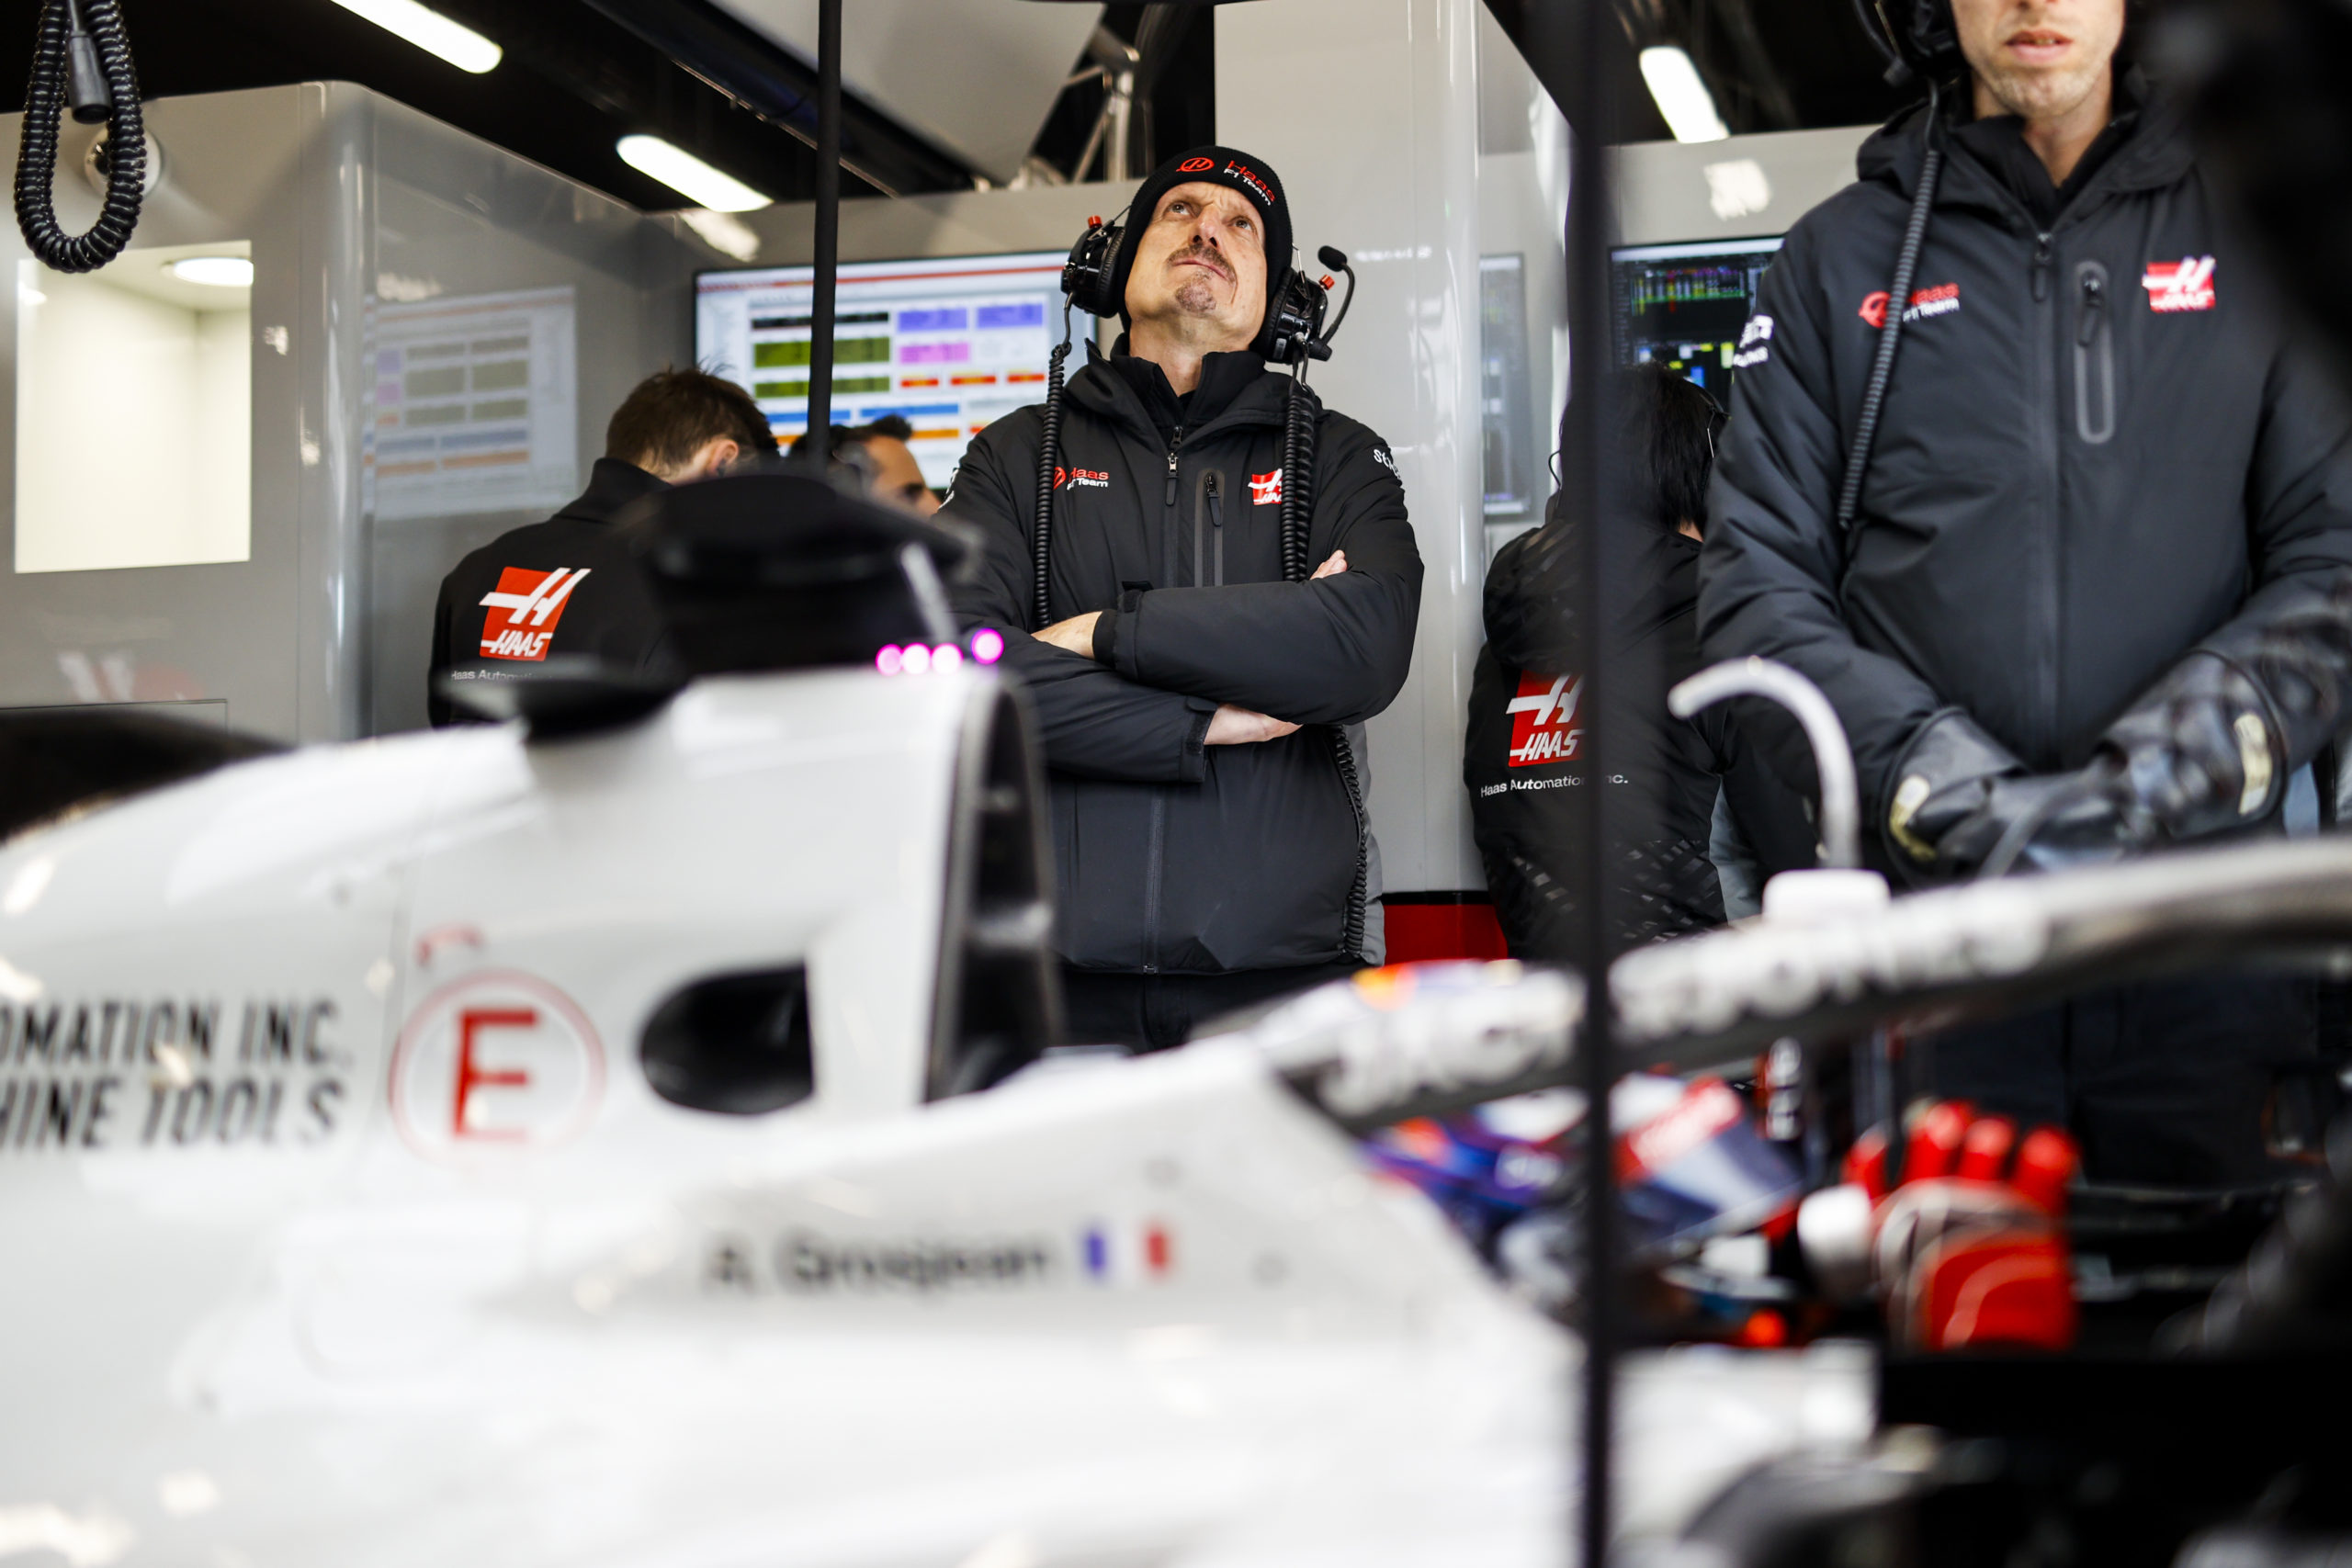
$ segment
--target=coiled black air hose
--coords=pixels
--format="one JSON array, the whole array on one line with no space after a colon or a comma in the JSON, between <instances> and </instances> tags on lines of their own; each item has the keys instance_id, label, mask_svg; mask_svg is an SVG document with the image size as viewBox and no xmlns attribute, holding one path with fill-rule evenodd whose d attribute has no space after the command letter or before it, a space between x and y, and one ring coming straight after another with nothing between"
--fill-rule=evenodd
<instances>
[{"instance_id":1,"label":"coiled black air hose","mask_svg":"<svg viewBox=\"0 0 2352 1568\"><path fill-rule=\"evenodd\" d=\"M1032 540L1034 629L1042 630L1051 624L1049 595L1052 510L1058 472L1058 440L1064 383L1064 365L1070 348L1069 307L1066 301L1064 339L1051 350L1036 484Z\"/></svg>"},{"instance_id":2,"label":"coiled black air hose","mask_svg":"<svg viewBox=\"0 0 2352 1568\"><path fill-rule=\"evenodd\" d=\"M96 270L113 260L128 243L140 215L146 165L146 140L137 83L117 0L44 0L27 98L15 189L16 209L20 230L34 255L51 269L74 274ZM78 122L107 121L107 186L100 215L87 233L68 236L58 226L53 199L60 113L69 103Z\"/></svg>"},{"instance_id":3,"label":"coiled black air hose","mask_svg":"<svg viewBox=\"0 0 2352 1568\"><path fill-rule=\"evenodd\" d=\"M1939 96L1931 85L1928 102L1928 144L1887 300L1871 375L1866 387L1854 437L1846 464L1838 502L1837 522L1841 541L1849 535L1858 515L1862 486L1895 361L1913 283L1938 186L1943 153L1940 131Z\"/></svg>"},{"instance_id":4,"label":"coiled black air hose","mask_svg":"<svg viewBox=\"0 0 2352 1568\"><path fill-rule=\"evenodd\" d=\"M1285 580L1296 582L1307 581L1316 440L1314 404L1305 389L1305 355L1295 365L1285 409L1282 475L1281 551ZM1369 870L1369 825L1363 796L1360 773L1346 727L1328 726L1335 762L1356 819L1357 852L1355 874L1343 921L1342 951L1351 957L1363 958Z\"/></svg>"}]
</instances>

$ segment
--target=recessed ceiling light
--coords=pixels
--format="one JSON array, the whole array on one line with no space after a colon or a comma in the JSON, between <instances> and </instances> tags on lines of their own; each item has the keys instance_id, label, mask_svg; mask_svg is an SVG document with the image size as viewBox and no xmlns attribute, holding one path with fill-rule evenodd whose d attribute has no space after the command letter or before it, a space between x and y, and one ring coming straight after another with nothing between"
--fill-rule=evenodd
<instances>
[{"instance_id":1,"label":"recessed ceiling light","mask_svg":"<svg viewBox=\"0 0 2352 1568\"><path fill-rule=\"evenodd\" d=\"M496 67L503 52L497 43L413 0L334 0L341 6L469 73L484 73Z\"/></svg>"},{"instance_id":2,"label":"recessed ceiling light","mask_svg":"<svg viewBox=\"0 0 2352 1568\"><path fill-rule=\"evenodd\" d=\"M167 264L167 270L181 282L210 287L244 288L252 286L254 275L254 264L248 258L232 255L198 255L180 258Z\"/></svg>"},{"instance_id":3,"label":"recessed ceiling light","mask_svg":"<svg viewBox=\"0 0 2352 1568\"><path fill-rule=\"evenodd\" d=\"M640 134L622 137L616 144L617 153L631 166L683 194L701 207L718 212L741 212L769 206L773 199L660 137Z\"/></svg>"}]
</instances>

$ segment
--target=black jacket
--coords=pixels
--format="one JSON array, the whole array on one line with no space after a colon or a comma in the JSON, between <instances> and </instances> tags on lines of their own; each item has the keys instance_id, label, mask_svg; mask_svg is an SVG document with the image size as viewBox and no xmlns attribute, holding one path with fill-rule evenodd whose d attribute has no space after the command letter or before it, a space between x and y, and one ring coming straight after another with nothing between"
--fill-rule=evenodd
<instances>
[{"instance_id":1,"label":"black jacket","mask_svg":"<svg viewBox=\"0 0 2352 1568\"><path fill-rule=\"evenodd\" d=\"M2083 765L2105 726L2198 645L2244 653L2352 563L2352 423L2336 394L2308 367L2263 298L2251 260L2224 229L2176 116L2161 106L2145 110L2052 219L2041 222L1983 148L2006 129L1989 122L1953 135L1852 537L1838 536L1835 501L1878 336L1864 314L1886 288L1928 143L1925 110L1899 118L1863 145L1860 181L1802 219L1767 275L1743 344L1702 565L1701 632L1710 659L1764 654L1793 665L1828 693L1855 750L1867 821L1883 824L1892 773L1907 739L1939 709L1962 707L2032 770ZM1773 727L1774 764L1793 780L1812 775L1793 727Z\"/></svg>"},{"instance_id":2,"label":"black jacket","mask_svg":"<svg viewBox=\"0 0 2352 1568\"><path fill-rule=\"evenodd\" d=\"M1665 691L1702 668L1696 630L1698 540L1636 524L1628 562L1629 597L1612 629L1610 677L1617 684L1605 781L1611 794L1618 942L1626 947L1723 923L1724 903L1709 850L1713 815L1720 793L1768 874L1813 863L1812 830L1800 800L1766 768L1723 704L1683 722L1666 711ZM1488 568L1484 602L1487 640L1476 663L1469 705L1463 777L1471 795L1474 832L1502 928L1513 956L1568 961L1578 956L1575 894L1584 847L1572 792L1589 787L1593 773L1584 751L1582 682L1564 673L1574 669L1574 533L1560 522L1556 496L1544 525L1508 543Z\"/></svg>"},{"instance_id":3,"label":"black jacket","mask_svg":"<svg viewBox=\"0 0 2352 1568\"><path fill-rule=\"evenodd\" d=\"M1422 571L1390 453L1374 434L1340 414L1318 412L1309 562L1346 550L1349 572L1307 584L1283 581L1274 472L1282 464L1285 382L1251 354L1209 355L1199 388L1180 408L1153 367L1135 361L1132 376L1091 355L1066 389L1049 581L1053 619L1104 610L1091 660L1031 637L1031 536L1043 409L1022 409L992 424L969 446L941 515L977 527L984 544L975 573L954 592L961 619L1006 633L1006 661L1029 685L1048 761L1058 885L1058 951L1075 964L1112 971L1201 973L1335 961L1365 843L1326 727L1357 724L1384 709L1402 687L1410 661ZM1203 743L1212 713L1229 702L1309 727L1275 742L1209 748Z\"/></svg>"},{"instance_id":4,"label":"black jacket","mask_svg":"<svg viewBox=\"0 0 2352 1568\"><path fill-rule=\"evenodd\" d=\"M429 713L436 727L464 716L439 694L439 677L446 671L461 681L526 678L550 654L591 654L621 670L643 671L662 655L663 633L660 613L627 552L611 537L611 523L634 502L669 488L665 482L625 461L599 458L586 491L548 521L514 529L465 557L443 581L437 600L428 693ZM514 599L514 604L486 604L492 595Z\"/></svg>"}]
</instances>

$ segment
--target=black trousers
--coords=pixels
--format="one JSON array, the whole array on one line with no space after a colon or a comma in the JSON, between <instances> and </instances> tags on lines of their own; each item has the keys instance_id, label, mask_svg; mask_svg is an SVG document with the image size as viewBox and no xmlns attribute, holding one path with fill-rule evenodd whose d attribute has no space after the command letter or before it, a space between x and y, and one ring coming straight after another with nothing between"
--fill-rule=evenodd
<instances>
[{"instance_id":1,"label":"black trousers","mask_svg":"<svg viewBox=\"0 0 2352 1568\"><path fill-rule=\"evenodd\" d=\"M1354 974L1363 966L1357 962L1344 961L1306 966L1207 974L1127 974L1062 966L1069 1039L1073 1044L1117 1043L1134 1052L1161 1050L1184 1043L1199 1025L1217 1017Z\"/></svg>"},{"instance_id":2,"label":"black trousers","mask_svg":"<svg viewBox=\"0 0 2352 1568\"><path fill-rule=\"evenodd\" d=\"M1912 1043L1914 1066L1929 1094L1973 1100L1977 1110L2067 1128L2081 1145L2086 1173L2096 1181L2214 1187L2265 1180L2282 1172L2267 1147L2266 1121L2281 1081L2312 1077L2320 1065L2316 985L2307 980L2263 976L2211 978L2132 986L2089 994L2023 1017L1917 1037Z\"/></svg>"}]
</instances>

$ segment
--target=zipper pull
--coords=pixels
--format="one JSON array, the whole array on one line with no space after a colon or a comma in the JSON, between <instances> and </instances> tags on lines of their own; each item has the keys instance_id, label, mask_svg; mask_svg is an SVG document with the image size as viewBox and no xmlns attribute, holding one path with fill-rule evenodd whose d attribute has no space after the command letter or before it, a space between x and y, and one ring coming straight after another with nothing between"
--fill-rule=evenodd
<instances>
[{"instance_id":1,"label":"zipper pull","mask_svg":"<svg viewBox=\"0 0 2352 1568\"><path fill-rule=\"evenodd\" d=\"M2095 340L2102 321L2105 304L2105 289L2103 280L2095 274L2085 274L2081 279L2081 319L2077 335L2078 346L2088 348Z\"/></svg>"},{"instance_id":2,"label":"zipper pull","mask_svg":"<svg viewBox=\"0 0 2352 1568\"><path fill-rule=\"evenodd\" d=\"M1171 444L1168 453L1165 486L1164 505L1172 509L1177 503L1178 492L1178 457L1175 445ZM1177 439L1181 440L1181 432Z\"/></svg>"},{"instance_id":3,"label":"zipper pull","mask_svg":"<svg viewBox=\"0 0 2352 1568\"><path fill-rule=\"evenodd\" d=\"M2051 234L2044 232L2038 235L2038 246L2031 263L2031 292L2036 303L2045 302L2049 295L2051 255Z\"/></svg>"},{"instance_id":4,"label":"zipper pull","mask_svg":"<svg viewBox=\"0 0 2352 1568\"><path fill-rule=\"evenodd\" d=\"M1213 527L1222 528L1221 502L1221 475L1219 470L1211 469L1204 476L1204 495L1208 504L1209 518Z\"/></svg>"}]
</instances>

